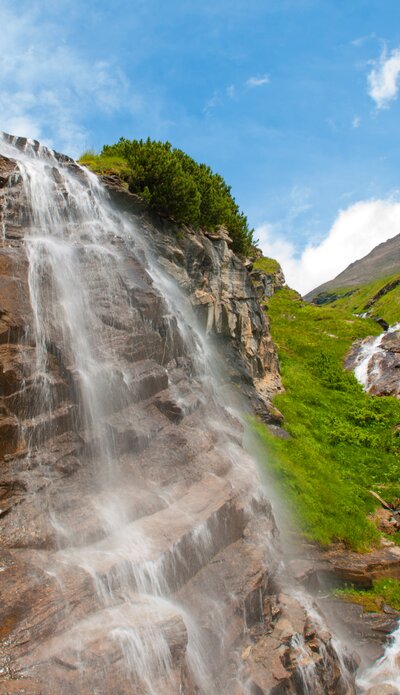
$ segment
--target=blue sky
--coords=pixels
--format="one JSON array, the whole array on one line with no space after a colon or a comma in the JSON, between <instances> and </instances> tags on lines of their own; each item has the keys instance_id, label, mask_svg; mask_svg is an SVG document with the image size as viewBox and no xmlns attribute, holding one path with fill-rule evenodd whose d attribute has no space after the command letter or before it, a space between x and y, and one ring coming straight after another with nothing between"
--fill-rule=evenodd
<instances>
[{"instance_id":1,"label":"blue sky","mask_svg":"<svg viewBox=\"0 0 400 695\"><path fill-rule=\"evenodd\" d=\"M167 139L223 175L256 232L263 249L281 259L290 283L304 291L337 272L382 240L400 232L400 177L399 102L397 92L400 79L400 4L398 0L210 0L197 1L123 0L52 0L11 2L0 0L0 128L19 134L35 137L75 156L88 147L96 149L121 137Z\"/></svg>"}]
</instances>

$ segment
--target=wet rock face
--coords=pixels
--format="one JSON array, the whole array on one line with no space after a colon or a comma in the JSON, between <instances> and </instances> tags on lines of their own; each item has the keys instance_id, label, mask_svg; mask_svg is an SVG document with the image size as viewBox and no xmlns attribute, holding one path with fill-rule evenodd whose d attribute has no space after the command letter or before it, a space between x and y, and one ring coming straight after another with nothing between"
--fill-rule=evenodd
<instances>
[{"instance_id":1,"label":"wet rock face","mask_svg":"<svg viewBox=\"0 0 400 695\"><path fill-rule=\"evenodd\" d=\"M255 625L250 631L250 640L242 655L244 662L244 670L248 675L251 692L260 695L291 695L313 693L313 695L355 695L352 674L357 668L357 662L351 654L345 657L347 672L340 668L330 633L320 625L316 614L315 619L310 618L301 603L294 597L282 593L267 597L264 601L264 623L267 629L261 632Z\"/></svg>"},{"instance_id":2,"label":"wet rock face","mask_svg":"<svg viewBox=\"0 0 400 695\"><path fill-rule=\"evenodd\" d=\"M141 227L143 233L151 242L154 254L159 260L164 270L174 279L187 295L202 327L206 329L227 368L229 377L240 385L242 393L250 399L251 408L256 410L263 418L268 420L272 397L281 386L277 353L269 331L268 318L259 303L262 297L258 283L254 282L245 265L229 248L230 240L223 228L217 233L204 233L200 230L194 231L189 228L180 228L171 221L151 214L146 206L138 197L127 192L115 177L102 177L116 205L134 214L136 223ZM262 286L270 295L283 278L264 276Z\"/></svg>"},{"instance_id":3,"label":"wet rock face","mask_svg":"<svg viewBox=\"0 0 400 695\"><path fill-rule=\"evenodd\" d=\"M263 497L253 463L241 447L241 426L212 396L211 390L197 376L193 357L166 302L150 276L142 253L117 232L104 245L108 266L98 264L98 246L88 252L87 243L91 228L74 238L73 253L91 299L91 311L85 312L82 330L89 324L93 333L89 366L97 359L94 394L105 394L96 424L88 417L79 351L69 337L75 327L62 331L53 278L47 265L40 276L46 323L43 348L31 299L34 283L30 274L28 235L31 217L15 160L0 158L0 210L6 233L0 245L0 515L1 519L0 662L0 692L36 695L80 695L95 692L99 695L142 695L150 687L164 695L178 695L249 693L304 693L304 677L312 670L317 693L342 693L338 662L328 634L309 623L303 607L277 589L275 574L279 562L275 525L269 502ZM230 251L226 239L194 235L190 230L180 239L170 221L156 224L136 198L117 188L114 199L132 213L166 269L185 291L202 320L226 354L230 376L244 383L249 400L265 410L265 396L257 396L257 383L277 377L276 355L246 269ZM52 177L62 205L72 205L60 171L55 167ZM82 178L82 172L66 157L57 159ZM202 673L196 671L197 659L203 659ZM351 684L343 693L353 693Z\"/></svg>"}]
</instances>

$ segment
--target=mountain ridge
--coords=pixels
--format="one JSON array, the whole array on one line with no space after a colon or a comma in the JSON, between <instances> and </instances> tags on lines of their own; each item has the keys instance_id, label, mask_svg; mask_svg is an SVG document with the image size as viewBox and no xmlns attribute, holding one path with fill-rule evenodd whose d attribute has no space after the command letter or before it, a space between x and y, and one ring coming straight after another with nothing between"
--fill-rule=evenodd
<instances>
[{"instance_id":1,"label":"mountain ridge","mask_svg":"<svg viewBox=\"0 0 400 695\"><path fill-rule=\"evenodd\" d=\"M303 298L307 301L311 301L321 294L335 289L356 287L394 274L400 271L400 233L378 245L365 256L351 263L340 273L334 278L318 286L306 294Z\"/></svg>"}]
</instances>

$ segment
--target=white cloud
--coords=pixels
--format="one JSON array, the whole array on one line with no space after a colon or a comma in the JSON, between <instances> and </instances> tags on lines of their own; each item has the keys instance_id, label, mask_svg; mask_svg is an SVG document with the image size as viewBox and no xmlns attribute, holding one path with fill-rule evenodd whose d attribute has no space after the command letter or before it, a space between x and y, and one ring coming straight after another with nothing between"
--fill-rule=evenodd
<instances>
[{"instance_id":1,"label":"white cloud","mask_svg":"<svg viewBox=\"0 0 400 695\"><path fill-rule=\"evenodd\" d=\"M255 230L255 235L265 255L275 258L281 263L288 285L304 294L321 284L333 278L347 267L352 262L365 256L378 244L400 233L400 203L392 200L361 201L340 212L326 237L317 245L308 245L299 257L293 244L280 236L280 225L263 224Z\"/></svg>"},{"instance_id":2,"label":"white cloud","mask_svg":"<svg viewBox=\"0 0 400 695\"><path fill-rule=\"evenodd\" d=\"M252 88L259 87L269 83L270 81L270 77L266 74L265 74L261 76L253 76L247 79L246 84L247 87Z\"/></svg>"},{"instance_id":3,"label":"white cloud","mask_svg":"<svg viewBox=\"0 0 400 695\"><path fill-rule=\"evenodd\" d=\"M227 96L230 98L234 98L236 93L236 89L234 84L232 84L228 86L226 90Z\"/></svg>"},{"instance_id":4,"label":"white cloud","mask_svg":"<svg viewBox=\"0 0 400 695\"><path fill-rule=\"evenodd\" d=\"M376 104L378 108L386 108L392 100L397 99L400 73L400 49L394 49L389 56L384 48L379 60L374 62L374 66L368 76L369 94Z\"/></svg>"},{"instance_id":5,"label":"white cloud","mask_svg":"<svg viewBox=\"0 0 400 695\"><path fill-rule=\"evenodd\" d=\"M359 127L361 123L361 118L358 116L354 116L353 120L352 121L352 127L356 129L359 128Z\"/></svg>"},{"instance_id":6,"label":"white cloud","mask_svg":"<svg viewBox=\"0 0 400 695\"><path fill-rule=\"evenodd\" d=\"M19 12L0 5L0 25L8 28L2 35L2 49L0 55L0 112L2 116L0 129L16 134L41 139L73 155L80 153L87 144L88 135L84 124L87 119L98 114L108 115L122 109L134 114L143 107L140 97L134 94L127 78L118 67L107 60L93 60L73 49L62 41L62 27L45 23L35 4L30 11Z\"/></svg>"}]
</instances>

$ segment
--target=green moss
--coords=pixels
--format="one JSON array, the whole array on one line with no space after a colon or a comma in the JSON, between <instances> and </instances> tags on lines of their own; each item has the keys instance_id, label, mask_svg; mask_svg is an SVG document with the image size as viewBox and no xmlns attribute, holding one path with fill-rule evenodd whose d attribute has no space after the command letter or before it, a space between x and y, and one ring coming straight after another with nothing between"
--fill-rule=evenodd
<instances>
[{"instance_id":1,"label":"green moss","mask_svg":"<svg viewBox=\"0 0 400 695\"><path fill-rule=\"evenodd\" d=\"M343 589L336 590L333 594L347 601L361 605L366 612L374 612L381 611L384 605L388 605L395 610L400 610L400 580L387 578L374 581L371 589L358 590L353 587L347 587Z\"/></svg>"},{"instance_id":2,"label":"green moss","mask_svg":"<svg viewBox=\"0 0 400 695\"><path fill-rule=\"evenodd\" d=\"M331 305L317 306L306 304L291 290L281 289L268 301L272 335L277 345L285 391L274 399L274 405L284 414L284 425L292 437L286 441L273 437L264 425L257 425L257 429L266 447L268 464L297 516L306 535L324 545L340 540L355 549L366 549L377 541L379 533L367 517L377 504L368 491L374 489L389 500L399 495L400 464L399 443L394 426L400 421L400 402L396 399L371 397L365 394L352 373L342 369L343 358L354 340L382 331L375 321L354 317L348 309Z\"/></svg>"},{"instance_id":3,"label":"green moss","mask_svg":"<svg viewBox=\"0 0 400 695\"><path fill-rule=\"evenodd\" d=\"M277 272L280 268L279 263L275 260L267 257L258 258L254 263L252 267L256 270L260 270L266 274L272 274Z\"/></svg>"}]
</instances>

